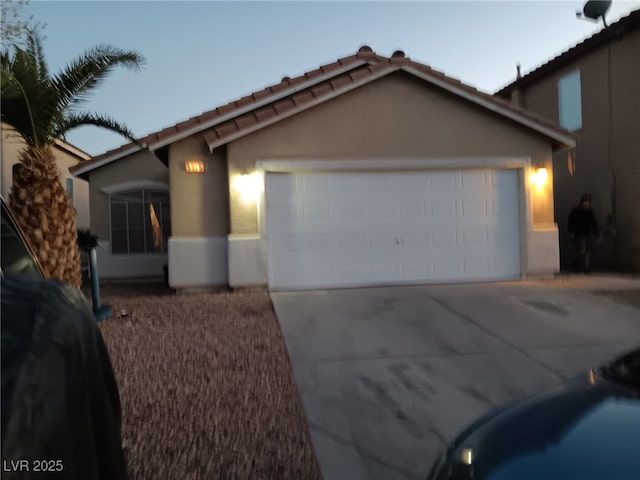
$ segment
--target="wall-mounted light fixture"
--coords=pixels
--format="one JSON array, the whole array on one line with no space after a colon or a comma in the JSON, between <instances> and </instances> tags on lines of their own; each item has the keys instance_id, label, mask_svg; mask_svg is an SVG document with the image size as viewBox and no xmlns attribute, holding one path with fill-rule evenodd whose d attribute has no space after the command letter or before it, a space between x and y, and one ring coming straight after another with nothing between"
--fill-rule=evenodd
<instances>
[{"instance_id":1,"label":"wall-mounted light fixture","mask_svg":"<svg viewBox=\"0 0 640 480\"><path fill-rule=\"evenodd\" d=\"M200 160L190 160L185 162L184 167L185 168L185 172L190 173L204 173L205 169L204 161Z\"/></svg>"},{"instance_id":2,"label":"wall-mounted light fixture","mask_svg":"<svg viewBox=\"0 0 640 480\"><path fill-rule=\"evenodd\" d=\"M539 189L544 187L548 181L548 173L547 168L543 167L538 167L535 171L531 173L531 182Z\"/></svg>"},{"instance_id":3,"label":"wall-mounted light fixture","mask_svg":"<svg viewBox=\"0 0 640 480\"><path fill-rule=\"evenodd\" d=\"M262 175L258 172L249 173L243 168L240 174L236 175L233 180L233 184L235 189L240 195L244 203L256 202L263 189L263 180Z\"/></svg>"}]
</instances>

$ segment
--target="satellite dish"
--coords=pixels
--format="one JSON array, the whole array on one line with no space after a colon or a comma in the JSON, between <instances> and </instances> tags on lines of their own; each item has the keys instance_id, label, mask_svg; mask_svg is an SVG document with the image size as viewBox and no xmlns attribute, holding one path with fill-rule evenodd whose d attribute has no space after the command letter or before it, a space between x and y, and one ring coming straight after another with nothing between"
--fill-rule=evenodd
<instances>
[{"instance_id":1,"label":"satellite dish","mask_svg":"<svg viewBox=\"0 0 640 480\"><path fill-rule=\"evenodd\" d=\"M591 19L597 20L601 17L604 22L604 17L606 13L610 7L612 2L611 0L588 0L583 9L584 16Z\"/></svg>"}]
</instances>

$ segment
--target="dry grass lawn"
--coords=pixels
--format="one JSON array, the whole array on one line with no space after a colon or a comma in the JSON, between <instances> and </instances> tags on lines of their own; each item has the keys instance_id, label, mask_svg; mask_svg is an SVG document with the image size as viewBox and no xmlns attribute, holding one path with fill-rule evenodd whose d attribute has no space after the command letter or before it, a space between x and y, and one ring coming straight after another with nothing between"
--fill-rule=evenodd
<instances>
[{"instance_id":1,"label":"dry grass lawn","mask_svg":"<svg viewBox=\"0 0 640 480\"><path fill-rule=\"evenodd\" d=\"M284 343L268 294L262 291L176 295L154 285L115 285L102 287L102 303L111 305L115 317L100 323L110 354L119 386L123 410L123 438L130 479L252 479L272 479L285 480L322 479L312 448L298 392L292 375ZM128 317L118 317L121 309L129 310Z\"/></svg>"}]
</instances>

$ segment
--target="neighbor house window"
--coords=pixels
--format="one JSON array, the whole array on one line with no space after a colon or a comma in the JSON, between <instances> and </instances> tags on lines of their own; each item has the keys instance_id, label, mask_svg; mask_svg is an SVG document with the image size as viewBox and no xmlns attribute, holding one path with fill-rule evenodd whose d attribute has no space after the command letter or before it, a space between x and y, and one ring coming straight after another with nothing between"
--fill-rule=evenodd
<instances>
[{"instance_id":1,"label":"neighbor house window","mask_svg":"<svg viewBox=\"0 0 640 480\"><path fill-rule=\"evenodd\" d=\"M67 178L66 179L66 191L73 204L74 200L74 187L73 178L69 177Z\"/></svg>"},{"instance_id":2,"label":"neighbor house window","mask_svg":"<svg viewBox=\"0 0 640 480\"><path fill-rule=\"evenodd\" d=\"M146 190L137 190L117 193L110 196L110 211L111 249L112 253L126 254L147 253L162 253L167 251L167 243L170 232L170 217L169 194L165 192Z\"/></svg>"},{"instance_id":3,"label":"neighbor house window","mask_svg":"<svg viewBox=\"0 0 640 480\"><path fill-rule=\"evenodd\" d=\"M561 126L570 131L574 131L582 128L581 85L580 71L576 70L558 79L559 122Z\"/></svg>"}]
</instances>

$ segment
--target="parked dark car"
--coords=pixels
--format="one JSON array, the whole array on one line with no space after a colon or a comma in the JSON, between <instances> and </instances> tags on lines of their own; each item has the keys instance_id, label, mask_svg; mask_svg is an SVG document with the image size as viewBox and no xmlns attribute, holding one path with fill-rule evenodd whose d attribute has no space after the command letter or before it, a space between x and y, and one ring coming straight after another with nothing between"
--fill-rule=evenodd
<instances>
[{"instance_id":1,"label":"parked dark car","mask_svg":"<svg viewBox=\"0 0 640 480\"><path fill-rule=\"evenodd\" d=\"M126 465L121 442L121 406L118 388L106 346L90 306L80 290L69 284L53 279L46 279L37 259L6 205L2 199L0 300L1 436L2 478L9 480L54 479L123 480L127 478Z\"/></svg>"},{"instance_id":2,"label":"parked dark car","mask_svg":"<svg viewBox=\"0 0 640 480\"><path fill-rule=\"evenodd\" d=\"M36 257L6 204L4 199L1 199L1 239L0 272L3 277L40 279L45 278L42 269Z\"/></svg>"},{"instance_id":3,"label":"parked dark car","mask_svg":"<svg viewBox=\"0 0 640 480\"><path fill-rule=\"evenodd\" d=\"M490 411L459 434L434 464L428 476L428 480L565 480L569 479L592 480L631 480L640 478L640 348L604 366L590 371L587 375L573 380L551 391L534 396L523 402Z\"/></svg>"}]
</instances>

